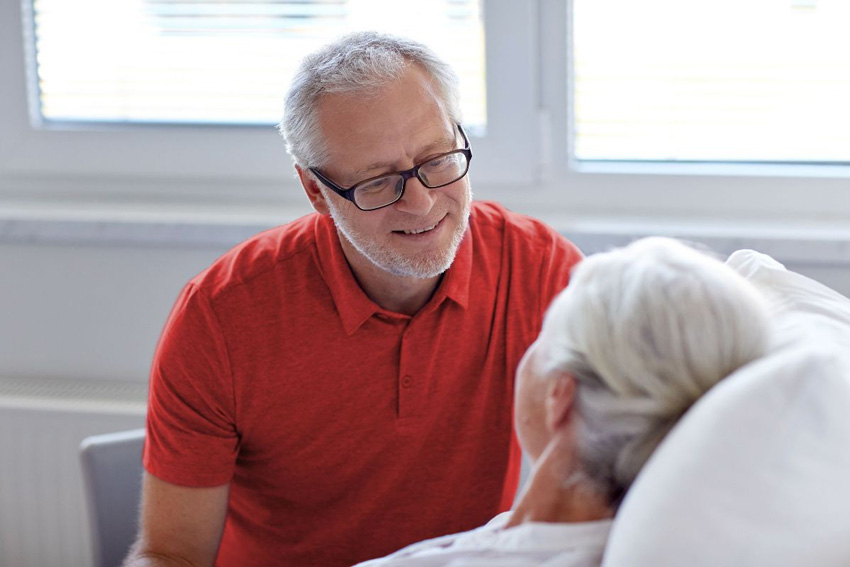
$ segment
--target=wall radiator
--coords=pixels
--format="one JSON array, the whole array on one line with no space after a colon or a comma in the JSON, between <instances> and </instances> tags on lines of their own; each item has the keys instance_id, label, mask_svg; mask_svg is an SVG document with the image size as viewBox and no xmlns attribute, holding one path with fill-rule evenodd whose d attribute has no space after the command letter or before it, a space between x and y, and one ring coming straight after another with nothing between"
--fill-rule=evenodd
<instances>
[{"instance_id":1,"label":"wall radiator","mask_svg":"<svg viewBox=\"0 0 850 567\"><path fill-rule=\"evenodd\" d=\"M144 425L147 385L142 383L0 378L0 567L88 567L92 565L90 535L78 454L81 441L90 435L137 428Z\"/></svg>"}]
</instances>

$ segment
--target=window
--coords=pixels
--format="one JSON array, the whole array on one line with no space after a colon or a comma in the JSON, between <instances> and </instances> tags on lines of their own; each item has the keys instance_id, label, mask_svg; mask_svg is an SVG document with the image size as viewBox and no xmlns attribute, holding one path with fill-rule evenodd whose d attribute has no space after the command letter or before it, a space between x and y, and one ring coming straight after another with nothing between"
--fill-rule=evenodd
<instances>
[{"instance_id":1,"label":"window","mask_svg":"<svg viewBox=\"0 0 850 567\"><path fill-rule=\"evenodd\" d=\"M384 27L428 40L453 40L455 25L478 21L473 43L436 45L464 76L479 77L466 84L467 118L482 125L469 133L475 157L470 171L476 198L496 200L547 219L635 216L681 219L700 217L752 219L805 218L812 220L849 218L850 116L841 105L849 98L850 34L835 32L850 28L850 4L844 0L515 0L380 1L381 11L357 22L353 8L371 4L366 0L274 1L275 9L317 10L297 19L301 42L314 34L307 22L348 19L353 27ZM224 107L216 103L190 122L174 123L167 113L145 116L119 112L100 117L53 103L74 89L52 82L66 67L51 67L62 54L42 42L38 62L31 60L39 26L51 26L49 11L96 0L27 0L0 3L0 196L39 194L56 198L167 203L232 202L306 206L274 123L286 81L275 75L272 93L236 108L255 115L216 114ZM181 43L190 32L213 44L234 41L210 11L229 9L257 10L271 1L122 0L144 8L147 30L159 39ZM231 88L250 86L234 98L257 94L258 66ZM247 14L241 24L289 25L285 17ZM281 59L254 46L244 64ZM426 8L449 18L441 25L424 25ZM208 48L222 65L234 66L221 46ZM119 0L97 0L99 10L114 11ZM80 45L94 59L114 56ZM179 62L204 60L184 54L173 58ZM159 88L169 81L154 79L145 88ZM464 71L468 61L478 61L478 71ZM193 17L175 15L174 10L195 10ZM207 82L205 92L224 90ZM415 10L413 18L399 15L405 9ZM45 20L33 19L43 9ZM260 33L258 46L269 39Z\"/></svg>"},{"instance_id":2,"label":"window","mask_svg":"<svg viewBox=\"0 0 850 567\"><path fill-rule=\"evenodd\" d=\"M208 196L303 201L283 144L272 125L278 121L286 84L285 71L266 71L283 59L296 63L302 56L271 46L269 37L261 33L252 47L239 43L252 56L239 62L256 66L227 89L202 80L203 92L226 90L232 100L256 93L260 75L268 74L265 92L249 104L240 103L226 111L216 102L188 120L184 119L204 104L193 94L194 105L170 101L171 111L157 105L140 105L160 109L152 114L138 114L137 98L162 101L161 89L183 74L181 63L211 61L231 68L238 65L224 56L242 31L239 25L225 32L215 26L228 19L207 12L237 8L248 12L241 23L287 25L287 18L250 14L272 2L163 0L28 0L0 3L0 76L4 77L0 115L0 188L16 188L25 194L37 187L67 195L90 189L107 196L199 199ZM297 19L299 49L306 51L347 27L384 29L429 41L449 59L464 79L464 106L470 138L476 152L474 175L479 184L525 184L533 180L536 146L534 45L529 39L537 17L531 4L458 0L421 1L319 0L273 3L276 11L287 5L304 13L311 5L317 12ZM173 53L161 45L183 45L190 34L206 48L174 48L173 59L177 67L156 78L142 56ZM78 14L86 1L105 17L82 19L113 23L100 32L113 39L95 39L95 33L79 33L80 20L69 15L70 4ZM118 57L110 51L121 43L113 37L133 33L146 37L142 47ZM51 30L74 27L74 42L50 45ZM136 7L125 32L115 22L128 19L126 11L116 16L116 6L128 1ZM345 20L324 29L322 37L304 21ZM74 98L85 99L96 86L104 94L93 103L75 104ZM115 68L116 61L130 62L135 84L130 88L127 71ZM71 72L66 55L82 60L83 71ZM194 12L193 17L170 15L176 10ZM113 95L134 93L119 103ZM202 72L211 81L219 81L214 73ZM208 48L217 58L201 56ZM515 144L517 138L535 143ZM64 32L53 32L55 42ZM106 81L110 72L119 79Z\"/></svg>"},{"instance_id":3,"label":"window","mask_svg":"<svg viewBox=\"0 0 850 567\"><path fill-rule=\"evenodd\" d=\"M429 3L407 0L316 0L312 1L234 0L228 1L192 0L33 0L34 45L38 90L35 107L43 121L246 124L273 125L280 121L282 101L296 67L305 55L342 34L364 28L405 35L428 44L444 57L453 61L461 79L462 104L468 131L484 132L486 112L483 27L480 0L442 0Z\"/></svg>"},{"instance_id":4,"label":"window","mask_svg":"<svg viewBox=\"0 0 850 567\"><path fill-rule=\"evenodd\" d=\"M845 0L714 0L701 2L673 0L574 0L574 71L575 157L581 160L607 160L850 163L850 114L845 110L850 97L850 3Z\"/></svg>"}]
</instances>

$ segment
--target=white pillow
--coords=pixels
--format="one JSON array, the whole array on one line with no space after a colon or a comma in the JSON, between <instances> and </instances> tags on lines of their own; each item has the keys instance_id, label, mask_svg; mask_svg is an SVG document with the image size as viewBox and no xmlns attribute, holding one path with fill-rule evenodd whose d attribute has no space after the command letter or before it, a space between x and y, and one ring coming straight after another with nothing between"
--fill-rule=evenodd
<instances>
[{"instance_id":1,"label":"white pillow","mask_svg":"<svg viewBox=\"0 0 850 567\"><path fill-rule=\"evenodd\" d=\"M603 563L606 567L717 567L850 566L850 352L843 345L850 344L850 300L805 277L787 270L767 256L742 250L727 262L765 293L777 309L777 333L771 354L741 369L716 386L691 409L652 456L628 494L615 520Z\"/></svg>"},{"instance_id":2,"label":"white pillow","mask_svg":"<svg viewBox=\"0 0 850 567\"><path fill-rule=\"evenodd\" d=\"M802 338L825 340L850 348L850 300L844 296L822 284L795 272L787 271L784 266L767 255L750 250L741 250L732 254L726 263L740 274L764 294L776 312L777 326L774 339L774 348L791 346Z\"/></svg>"}]
</instances>

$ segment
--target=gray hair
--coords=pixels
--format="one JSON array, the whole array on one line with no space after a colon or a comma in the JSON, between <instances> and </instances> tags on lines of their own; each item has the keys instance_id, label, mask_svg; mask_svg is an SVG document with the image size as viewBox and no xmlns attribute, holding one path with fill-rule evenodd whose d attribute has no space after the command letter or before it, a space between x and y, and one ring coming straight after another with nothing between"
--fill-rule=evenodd
<instances>
[{"instance_id":1,"label":"gray hair","mask_svg":"<svg viewBox=\"0 0 850 567\"><path fill-rule=\"evenodd\" d=\"M411 63L419 65L435 82L450 119L458 124L461 120L458 79L451 67L440 59L430 48L414 41L376 32L359 32L345 36L305 57L295 74L285 101L283 119L278 128L295 163L303 168L321 166L327 158L327 151L320 131L317 108L322 95L332 93L370 93L403 75Z\"/></svg>"},{"instance_id":2,"label":"gray hair","mask_svg":"<svg viewBox=\"0 0 850 567\"><path fill-rule=\"evenodd\" d=\"M554 300L546 315L541 336L545 376L557 369L571 373L576 378L577 448L581 472L616 507L655 448L692 404L714 385L740 367L763 355L768 343L768 308L765 299L742 277L721 262L675 240L655 237L637 241L624 248L590 257L577 265L568 287Z\"/></svg>"}]
</instances>

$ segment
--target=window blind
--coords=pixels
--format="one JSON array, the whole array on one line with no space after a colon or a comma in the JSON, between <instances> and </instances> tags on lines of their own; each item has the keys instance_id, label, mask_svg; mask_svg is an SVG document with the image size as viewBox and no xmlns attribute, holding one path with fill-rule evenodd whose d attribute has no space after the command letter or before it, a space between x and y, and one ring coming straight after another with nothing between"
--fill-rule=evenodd
<instances>
[{"instance_id":1,"label":"window blind","mask_svg":"<svg viewBox=\"0 0 850 567\"><path fill-rule=\"evenodd\" d=\"M481 130L485 125L484 36L480 0L392 0L138 0L33 0L34 45L38 90L36 97L41 117L47 121L143 123L274 124L280 120L283 99L293 73L304 55L349 31L372 29L406 36L426 43L453 65L461 78L462 106L468 126Z\"/></svg>"},{"instance_id":2,"label":"window blind","mask_svg":"<svg viewBox=\"0 0 850 567\"><path fill-rule=\"evenodd\" d=\"M850 1L835 0L574 0L573 29L574 156L581 160L619 160L850 163L850 38Z\"/></svg>"}]
</instances>

